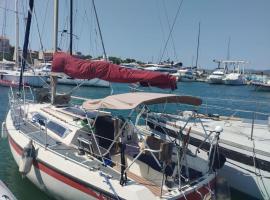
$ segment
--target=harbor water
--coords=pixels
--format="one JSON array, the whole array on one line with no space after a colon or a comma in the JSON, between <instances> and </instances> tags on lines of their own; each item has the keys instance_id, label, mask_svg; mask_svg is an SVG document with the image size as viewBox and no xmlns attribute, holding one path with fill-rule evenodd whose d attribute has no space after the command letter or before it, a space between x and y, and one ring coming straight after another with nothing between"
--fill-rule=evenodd
<instances>
[{"instance_id":1,"label":"harbor water","mask_svg":"<svg viewBox=\"0 0 270 200\"><path fill-rule=\"evenodd\" d=\"M239 112L242 110L249 110L264 113L270 113L270 92L258 92L249 86L238 86L216 85L212 85L200 82L191 82L187 83L178 83L178 89L173 93L184 95L190 95L202 97L203 99L204 106L201 111L204 112L210 112L214 113L218 112L224 115L237 116L249 118L252 118L253 114L252 112ZM18 168L14 161L9 148L7 139L0 139L0 179L6 183L10 189L19 200L30 200L34 199L45 200L54 199L40 190L28 180L22 178L18 171ZM104 97L110 94L111 90L107 88L96 88L82 87L75 91L74 95L90 98L99 98ZM1 94L0 97L0 119L1 123L4 121L9 108L8 101L8 94L9 88L4 87L0 87ZM245 195L235 190L231 189L231 200L246 199L255 199ZM113 84L113 93L121 93L130 91L127 85L119 84ZM58 91L66 92L70 91L73 87L65 86L58 86ZM260 119L268 119L269 116L263 115L261 116L256 116ZM238 110L238 112L236 112L226 108L229 107ZM152 91L163 91L153 88ZM259 102L264 102L261 104L257 103ZM216 106L211 107L212 104Z\"/></svg>"}]
</instances>

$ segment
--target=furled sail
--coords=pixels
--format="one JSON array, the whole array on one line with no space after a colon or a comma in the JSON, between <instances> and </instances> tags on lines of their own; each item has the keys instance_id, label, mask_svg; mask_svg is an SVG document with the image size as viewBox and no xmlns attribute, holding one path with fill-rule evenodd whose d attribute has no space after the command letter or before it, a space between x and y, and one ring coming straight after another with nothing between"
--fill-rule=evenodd
<instances>
[{"instance_id":1,"label":"furled sail","mask_svg":"<svg viewBox=\"0 0 270 200\"><path fill-rule=\"evenodd\" d=\"M60 52L54 53L52 67L52 72L61 72L73 78L82 79L90 79L97 78L108 81L112 82L125 83L135 83L139 82L145 86L153 86L165 89L165 88L169 88L173 90L177 88L176 77L172 76L172 75L155 72L141 70L137 70L125 68L118 65L103 61L90 61L77 58L66 53Z\"/></svg>"}]
</instances>

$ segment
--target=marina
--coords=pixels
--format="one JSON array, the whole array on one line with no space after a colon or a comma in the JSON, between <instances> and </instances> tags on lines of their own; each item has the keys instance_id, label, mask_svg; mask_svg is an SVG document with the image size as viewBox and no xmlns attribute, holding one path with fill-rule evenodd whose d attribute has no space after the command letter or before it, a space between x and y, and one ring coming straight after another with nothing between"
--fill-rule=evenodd
<instances>
[{"instance_id":1,"label":"marina","mask_svg":"<svg viewBox=\"0 0 270 200\"><path fill-rule=\"evenodd\" d=\"M69 200L78 199L122 199L199 200L203 199L232 200L245 199L249 200L270 199L270 117L269 62L258 52L267 52L267 46L253 46L253 54L247 51L248 48L237 49L236 46L252 46L252 37L244 44L242 34L244 27L234 30L226 25L226 20L235 25L242 20L233 14L225 18L221 9L221 22L209 12L202 8L201 12L211 16L208 21L216 25L209 27L208 23L201 23L203 16L197 16L191 31L185 24L179 26L179 19L188 22L191 18L188 6L194 5L183 0L167 3L157 0L155 8L147 1L140 14L133 18L133 23L145 22L137 25L143 27L140 32L134 33L127 17L120 16L119 9L126 16L131 16L134 9L129 6L138 6L138 1L128 5L121 3L87 1L59 0L39 2L32 0L24 2L14 0L11 8L11 3L6 0L0 3L2 30L0 38L0 103L1 134L0 139L0 199L42 199L46 200L61 199ZM266 12L259 12L266 7L261 4L255 5L249 2L244 4L249 8L258 8L256 18L262 17ZM227 55L226 60L220 47L225 40L227 44ZM150 8L154 10L159 23L147 13ZM196 34L196 47L192 50L188 48L194 39ZM221 2L210 5L226 7L228 4ZM258 34L264 33L267 29L253 29ZM215 70L210 64L211 60L219 65ZM129 43L124 40L131 36L128 48L122 48ZM186 37L176 37L176 33L183 33ZM150 29L157 34L148 37ZM118 16L117 23L108 22ZM218 33L221 27L227 36ZM153 43L155 37L159 38L159 42ZM188 60L188 55L192 57L191 65ZM144 43L144 48L139 44L139 40ZM217 27L215 33L211 27ZM199 14L192 9L195 16ZM185 45L186 51L181 50ZM48 39L48 32L52 37ZM123 32L125 26L129 27ZM135 37L143 35L140 39Z\"/></svg>"}]
</instances>

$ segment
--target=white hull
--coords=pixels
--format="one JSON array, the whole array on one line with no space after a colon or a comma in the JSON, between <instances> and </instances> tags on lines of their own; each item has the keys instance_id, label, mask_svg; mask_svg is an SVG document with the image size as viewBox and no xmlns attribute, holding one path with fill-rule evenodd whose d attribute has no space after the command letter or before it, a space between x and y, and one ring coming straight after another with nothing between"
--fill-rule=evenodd
<instances>
[{"instance_id":1,"label":"white hull","mask_svg":"<svg viewBox=\"0 0 270 200\"><path fill-rule=\"evenodd\" d=\"M195 80L196 79L192 78L180 76L179 81L182 82L194 82Z\"/></svg>"},{"instance_id":2,"label":"white hull","mask_svg":"<svg viewBox=\"0 0 270 200\"><path fill-rule=\"evenodd\" d=\"M110 178L100 170L94 169L85 163L78 163L65 154L61 156L57 154L49 148L45 149L41 143L34 141L33 145L38 152L30 171L27 175L27 178L42 190L57 199L65 199L69 200L78 199L117 199L117 194L120 198L129 199L159 199L143 185L137 184L129 184L125 186L121 186L119 183L119 179L115 177ZM28 133L26 135L18 130L14 126L9 111L6 121L6 126L9 137L9 143L12 154L17 164L19 166L22 152L22 147L26 146L29 142ZM189 199L200 200L200 195L195 191L199 191L206 196L210 196L209 192L215 178L213 173L204 176L201 182L191 187L188 187L181 191L188 197L193 197ZM184 200L185 198L180 192L179 195L165 195L164 199L179 199Z\"/></svg>"},{"instance_id":3,"label":"white hull","mask_svg":"<svg viewBox=\"0 0 270 200\"><path fill-rule=\"evenodd\" d=\"M57 82L60 86L61 84L64 85L81 85L82 83L82 86L88 86L105 87L110 87L110 83L107 81L106 81L96 78L90 80L76 79L62 78L58 78ZM48 82L50 82L50 79L48 79Z\"/></svg>"},{"instance_id":4,"label":"white hull","mask_svg":"<svg viewBox=\"0 0 270 200\"><path fill-rule=\"evenodd\" d=\"M227 152L227 161L224 166L219 172L220 175L225 177L231 187L242 192L259 199L270 199L270 168L267 167L267 162L270 163L270 156L269 141L270 137L267 122L258 121L258 124L254 124L254 134L253 136L254 140L255 154L253 154L253 141L249 139L250 135L251 124L248 125L237 120L227 121L213 121L206 119L201 122L207 126L207 130L214 130L214 127L219 126L223 127L224 129L220 136L219 146L221 153ZM205 135L199 122L195 123L191 122L187 125L191 127L191 138L190 142L192 145L192 141L204 141ZM169 130L178 131L180 130L176 127L184 126L184 121L176 121L178 122L173 122L165 124L161 122L158 123ZM264 163L263 169L255 168L253 162L253 155L256 160ZM256 164L261 167L261 164Z\"/></svg>"},{"instance_id":5,"label":"white hull","mask_svg":"<svg viewBox=\"0 0 270 200\"><path fill-rule=\"evenodd\" d=\"M25 72L23 78L23 83L26 85L34 87L41 87L46 84L46 82L47 76L42 76L31 74L27 72ZM1 80L8 81L14 83L19 83L20 79L20 73L15 71L11 71L5 70L3 75L1 75Z\"/></svg>"},{"instance_id":6,"label":"white hull","mask_svg":"<svg viewBox=\"0 0 270 200\"><path fill-rule=\"evenodd\" d=\"M213 84L223 84L224 83L222 77L218 78L208 78L207 81L208 83Z\"/></svg>"},{"instance_id":7,"label":"white hull","mask_svg":"<svg viewBox=\"0 0 270 200\"><path fill-rule=\"evenodd\" d=\"M12 193L2 181L0 179L0 199L3 200L17 200L16 198Z\"/></svg>"},{"instance_id":8,"label":"white hull","mask_svg":"<svg viewBox=\"0 0 270 200\"><path fill-rule=\"evenodd\" d=\"M246 81L243 79L234 79L236 80L225 79L224 82L225 85L246 85Z\"/></svg>"}]
</instances>

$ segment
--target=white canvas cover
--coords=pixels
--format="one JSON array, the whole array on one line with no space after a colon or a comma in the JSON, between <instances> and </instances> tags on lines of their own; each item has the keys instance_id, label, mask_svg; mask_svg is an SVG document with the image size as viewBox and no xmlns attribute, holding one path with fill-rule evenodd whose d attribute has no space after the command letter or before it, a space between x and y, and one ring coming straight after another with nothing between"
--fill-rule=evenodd
<instances>
[{"instance_id":1,"label":"white canvas cover","mask_svg":"<svg viewBox=\"0 0 270 200\"><path fill-rule=\"evenodd\" d=\"M149 105L153 104L166 103L181 103L193 105L197 106L202 104L200 103L202 103L201 99L195 97L187 96L181 96L173 94L154 93L140 92L136 92L132 93L128 93L113 95L107 97L103 99L98 99L88 100L83 103L83 108L87 110L102 109L100 108L109 109L119 109L117 110L133 109L137 107L138 105L143 104Z\"/></svg>"}]
</instances>

